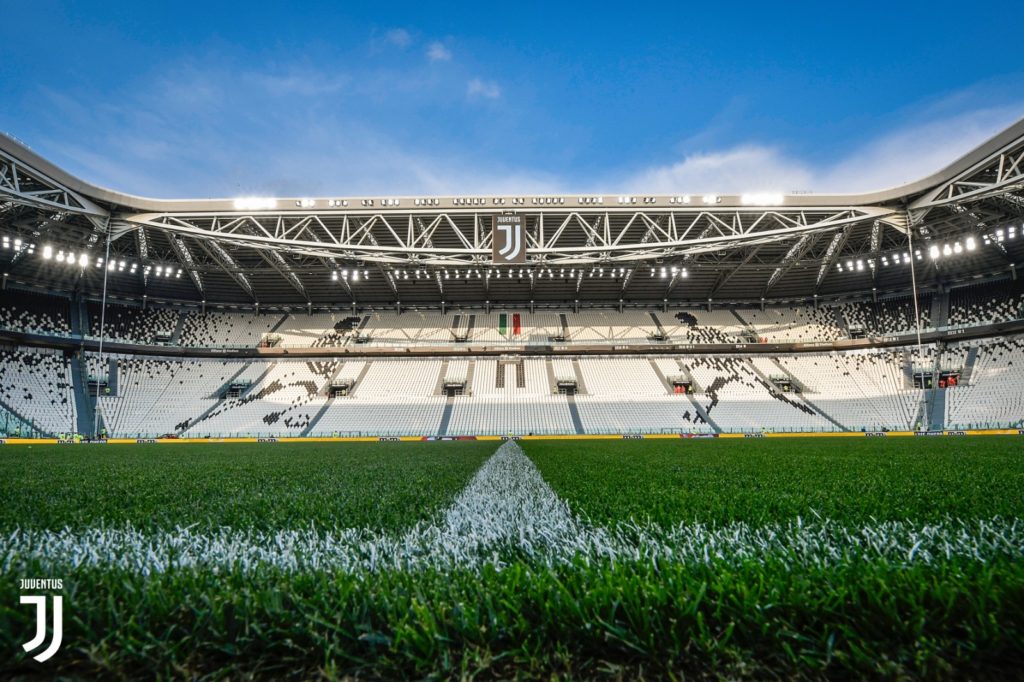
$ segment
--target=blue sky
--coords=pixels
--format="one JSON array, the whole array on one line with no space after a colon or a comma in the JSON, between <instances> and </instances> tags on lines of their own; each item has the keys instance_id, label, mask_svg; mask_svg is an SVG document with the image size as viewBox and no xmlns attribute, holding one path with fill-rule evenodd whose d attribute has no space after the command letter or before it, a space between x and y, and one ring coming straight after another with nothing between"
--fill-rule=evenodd
<instances>
[{"instance_id":1,"label":"blue sky","mask_svg":"<svg viewBox=\"0 0 1024 682\"><path fill-rule=\"evenodd\" d=\"M84 179L120 190L159 197L262 195L311 196L567 192L862 191L911 181L939 168L1024 115L1024 70L1019 59L1022 4L992 2L965 9L962 3L863 3L719 4L565 3L364 3L308 2L294 10L285 3L60 3L0 1L0 128Z\"/></svg>"}]
</instances>

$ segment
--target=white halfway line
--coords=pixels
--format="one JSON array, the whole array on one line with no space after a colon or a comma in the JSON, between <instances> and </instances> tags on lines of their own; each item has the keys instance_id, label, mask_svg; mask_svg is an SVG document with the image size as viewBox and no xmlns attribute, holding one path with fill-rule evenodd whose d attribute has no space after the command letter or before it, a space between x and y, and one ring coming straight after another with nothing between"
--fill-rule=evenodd
<instances>
[{"instance_id":1,"label":"white halfway line","mask_svg":"<svg viewBox=\"0 0 1024 682\"><path fill-rule=\"evenodd\" d=\"M851 527L827 519L752 526L741 522L722 525L684 523L670 528L627 521L607 528L594 525L573 514L566 501L557 495L514 441L507 441L489 458L446 510L433 521L420 522L400 536L373 529L251 531L224 527L201 533L184 526L165 531L143 532L132 527L47 530L16 530L0 539L0 568L4 572L38 563L51 567L103 566L147 574L182 568L206 568L252 572L267 568L290 571L332 570L350 572L460 566L474 569L486 564L497 566L524 558L549 565L573 560L650 561L697 563L772 560L796 566L831 565L853 561L887 560L903 563L929 563L954 557L985 561L1000 556L1024 559L1024 525L1018 518L948 519L928 524L894 521Z\"/></svg>"}]
</instances>

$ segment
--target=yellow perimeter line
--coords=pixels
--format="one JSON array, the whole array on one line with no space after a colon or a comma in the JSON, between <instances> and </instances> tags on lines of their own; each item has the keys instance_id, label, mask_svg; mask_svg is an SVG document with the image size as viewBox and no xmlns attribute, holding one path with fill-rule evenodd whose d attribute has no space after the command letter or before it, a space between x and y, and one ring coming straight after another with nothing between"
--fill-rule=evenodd
<instances>
[{"instance_id":1,"label":"yellow perimeter line","mask_svg":"<svg viewBox=\"0 0 1024 682\"><path fill-rule=\"evenodd\" d=\"M773 438L826 438L948 436L1024 435L1024 429L991 429L987 430L903 431L877 432L802 432L770 433L724 433L711 436L700 434L596 434L534 435L514 436L515 440L676 440L692 438L697 439L712 437L722 439ZM269 437L263 438L249 437L154 439L112 438L105 442L111 444L161 444L184 443L251 443L255 444L337 442L419 442L443 440L439 438L409 436L397 437L367 437ZM0 439L0 445L23 445L78 444L71 441L51 438L34 439L20 438ZM500 441L508 438L503 436L489 435L462 438L461 440ZM453 437L442 439L450 441L461 439Z\"/></svg>"}]
</instances>

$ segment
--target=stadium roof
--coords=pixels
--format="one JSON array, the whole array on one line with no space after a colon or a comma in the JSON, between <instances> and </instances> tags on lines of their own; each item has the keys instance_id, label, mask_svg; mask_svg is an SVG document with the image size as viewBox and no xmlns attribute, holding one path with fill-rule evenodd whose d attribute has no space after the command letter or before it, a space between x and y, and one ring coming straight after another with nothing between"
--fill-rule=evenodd
<instances>
[{"instance_id":1,"label":"stadium roof","mask_svg":"<svg viewBox=\"0 0 1024 682\"><path fill-rule=\"evenodd\" d=\"M379 196L162 200L133 196L94 186L60 169L11 137L0 134L0 235L6 238L0 251L5 283L97 295L107 274L110 293L121 298L276 306L418 306L491 304L664 304L828 298L858 293L907 291L910 287L910 260L919 285L937 286L989 275L1014 274L1024 248L1024 123L1023 119L948 166L917 182L865 194L722 195L700 192L665 195ZM491 260L491 216L516 213L524 217L528 258L524 265L494 267Z\"/></svg>"}]
</instances>

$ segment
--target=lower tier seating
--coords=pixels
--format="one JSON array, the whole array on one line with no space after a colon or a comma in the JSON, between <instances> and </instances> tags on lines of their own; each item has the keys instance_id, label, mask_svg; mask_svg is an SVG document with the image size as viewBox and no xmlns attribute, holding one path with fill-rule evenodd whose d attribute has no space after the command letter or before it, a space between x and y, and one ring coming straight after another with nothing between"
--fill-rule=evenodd
<instances>
[{"instance_id":1,"label":"lower tier seating","mask_svg":"<svg viewBox=\"0 0 1024 682\"><path fill-rule=\"evenodd\" d=\"M372 436L591 433L728 432L866 430L908 430L934 420L932 392L943 389L946 426L958 428L1020 425L1024 419L1024 337L953 345L940 353L935 347L866 350L767 357L685 355L552 357L366 358L355 360L254 360L86 355L87 374L106 386L97 402L110 436L149 437L171 434L192 437L243 435L283 436L344 434ZM76 422L75 378L63 354L24 348L0 350L0 408L51 433L74 430ZM914 389L914 373L963 372L964 380L954 388ZM575 397L564 395L575 385Z\"/></svg>"},{"instance_id":2,"label":"lower tier seating","mask_svg":"<svg viewBox=\"0 0 1024 682\"><path fill-rule=\"evenodd\" d=\"M76 430L76 408L69 362L60 352L19 348L0 351L0 405L23 421L34 425L38 430L49 434L70 433Z\"/></svg>"}]
</instances>

